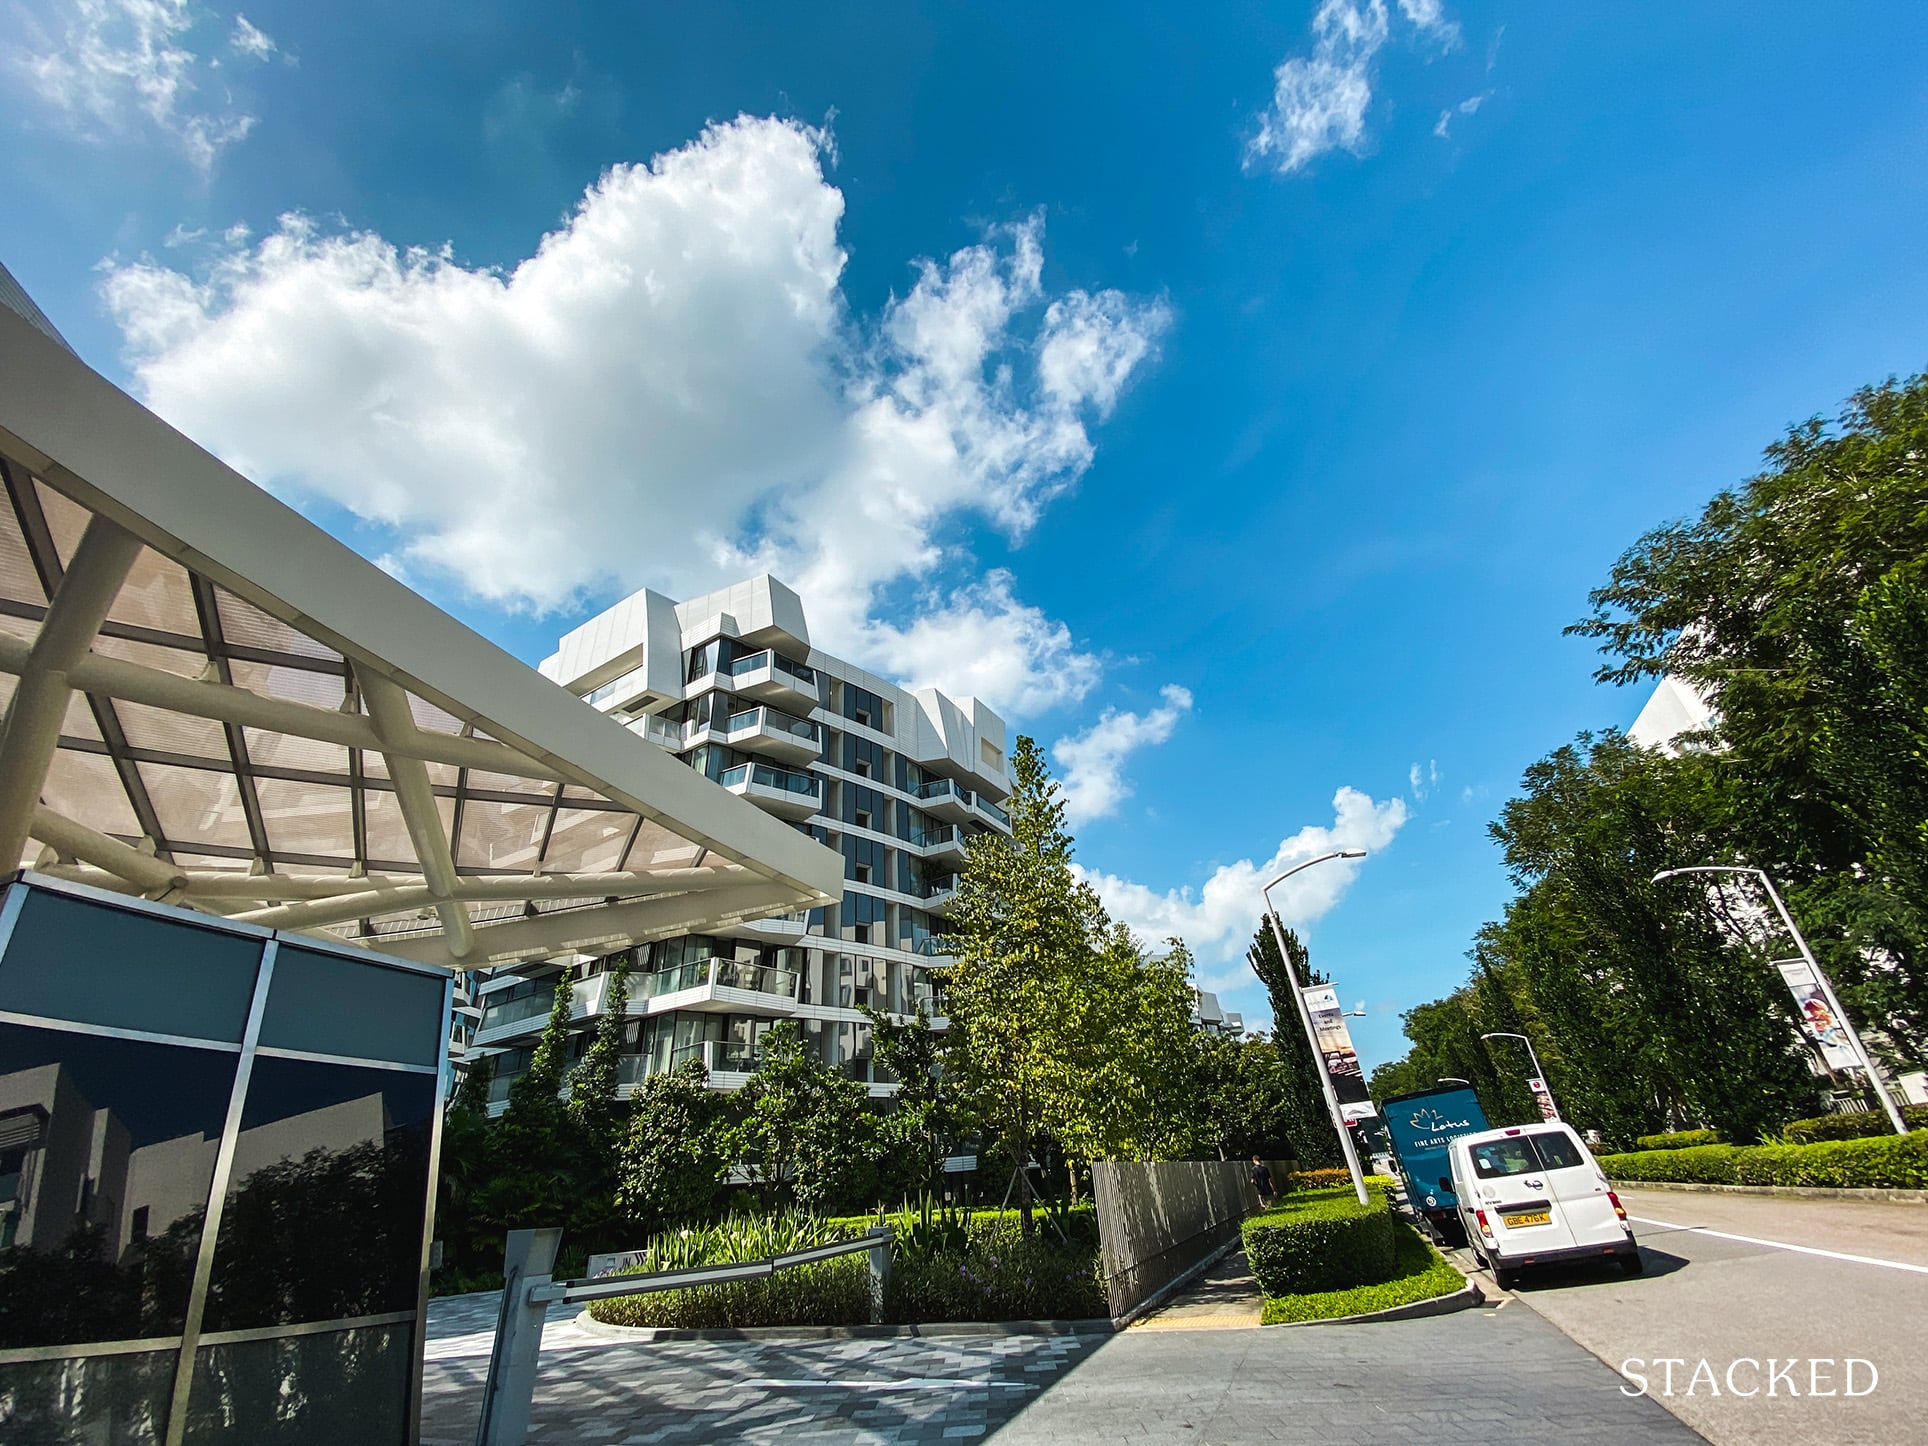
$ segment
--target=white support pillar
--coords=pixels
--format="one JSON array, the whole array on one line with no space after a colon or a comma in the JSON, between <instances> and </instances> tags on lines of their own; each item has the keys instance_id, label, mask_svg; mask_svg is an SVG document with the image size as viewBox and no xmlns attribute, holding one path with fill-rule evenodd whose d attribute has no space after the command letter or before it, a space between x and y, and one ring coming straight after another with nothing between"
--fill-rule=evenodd
<instances>
[{"instance_id":1,"label":"white support pillar","mask_svg":"<svg viewBox=\"0 0 1928 1446\"><path fill-rule=\"evenodd\" d=\"M27 845L46 772L54 754L72 690L68 674L85 658L143 544L117 525L97 515L90 520L68 564L40 628L0 732L0 870L17 867Z\"/></svg>"},{"instance_id":2,"label":"white support pillar","mask_svg":"<svg viewBox=\"0 0 1928 1446\"><path fill-rule=\"evenodd\" d=\"M384 744L384 755L405 823L446 935L448 953L457 960L465 958L474 950L475 933L466 907L456 899L457 875L448 839L444 832L425 764L412 751L419 748L420 730L416 727L404 690L392 680L359 668L356 674L376 730Z\"/></svg>"}]
</instances>

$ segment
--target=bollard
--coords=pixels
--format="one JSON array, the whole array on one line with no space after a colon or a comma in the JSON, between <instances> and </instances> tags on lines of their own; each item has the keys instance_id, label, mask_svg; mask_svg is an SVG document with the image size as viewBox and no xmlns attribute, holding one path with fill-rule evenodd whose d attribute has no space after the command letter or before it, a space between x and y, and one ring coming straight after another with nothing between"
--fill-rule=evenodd
<instances>
[{"instance_id":1,"label":"bollard","mask_svg":"<svg viewBox=\"0 0 1928 1446\"><path fill-rule=\"evenodd\" d=\"M892 1233L888 1226L873 1226L866 1233L874 1242L868 1251L871 1285L872 1321L881 1325L885 1319L886 1293L890 1272L890 1245Z\"/></svg>"},{"instance_id":2,"label":"bollard","mask_svg":"<svg viewBox=\"0 0 1928 1446\"><path fill-rule=\"evenodd\" d=\"M505 1245L503 1293L475 1446L524 1446L527 1437L547 1303L528 1299L532 1288L550 1283L562 1232L554 1229L510 1230Z\"/></svg>"}]
</instances>

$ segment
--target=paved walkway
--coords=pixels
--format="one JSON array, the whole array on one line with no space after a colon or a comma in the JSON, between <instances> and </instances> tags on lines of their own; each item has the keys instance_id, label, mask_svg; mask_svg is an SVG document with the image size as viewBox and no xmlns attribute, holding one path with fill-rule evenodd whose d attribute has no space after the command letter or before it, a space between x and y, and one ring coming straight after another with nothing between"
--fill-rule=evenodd
<instances>
[{"instance_id":1,"label":"paved walkway","mask_svg":"<svg viewBox=\"0 0 1928 1446\"><path fill-rule=\"evenodd\" d=\"M1221 1259L1168 1302L1133 1323L1132 1330L1194 1330L1255 1328L1261 1323L1263 1296L1242 1248Z\"/></svg>"},{"instance_id":2,"label":"paved walkway","mask_svg":"<svg viewBox=\"0 0 1928 1446\"><path fill-rule=\"evenodd\" d=\"M977 1337L788 1341L610 1342L558 1321L546 1333L531 1443L838 1442L885 1446L991 1439L1003 1446L1179 1441L1236 1446L1265 1441L1371 1446L1569 1442L1691 1442L1699 1439L1650 1399L1623 1396L1618 1376L1538 1316L1518 1307L1378 1325L1246 1330L1135 1330L1104 1337ZM470 1446L486 1367L491 1297L433 1302L424 1398L424 1446Z\"/></svg>"}]
</instances>

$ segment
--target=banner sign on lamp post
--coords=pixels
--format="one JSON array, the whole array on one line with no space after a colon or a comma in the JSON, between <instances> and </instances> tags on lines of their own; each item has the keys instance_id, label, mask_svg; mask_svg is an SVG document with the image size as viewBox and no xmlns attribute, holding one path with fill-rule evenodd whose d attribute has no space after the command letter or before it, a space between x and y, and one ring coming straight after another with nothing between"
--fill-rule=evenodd
<instances>
[{"instance_id":1,"label":"banner sign on lamp post","mask_svg":"<svg viewBox=\"0 0 1928 1446\"><path fill-rule=\"evenodd\" d=\"M1835 1072L1859 1067L1859 1063L1840 1021L1829 1006L1812 968L1805 960L1792 960L1776 964L1794 997L1802 1032L1819 1050L1828 1069Z\"/></svg>"},{"instance_id":2,"label":"banner sign on lamp post","mask_svg":"<svg viewBox=\"0 0 1928 1446\"><path fill-rule=\"evenodd\" d=\"M1351 1041L1334 987L1326 985L1304 988L1301 992L1312 1019L1323 1066L1331 1082L1342 1118L1348 1122L1375 1115L1360 1062Z\"/></svg>"},{"instance_id":3,"label":"banner sign on lamp post","mask_svg":"<svg viewBox=\"0 0 1928 1446\"><path fill-rule=\"evenodd\" d=\"M1528 1085L1536 1100L1544 1121L1556 1121L1559 1117L1550 1093L1543 1079L1535 1077L1528 1080Z\"/></svg>"}]
</instances>

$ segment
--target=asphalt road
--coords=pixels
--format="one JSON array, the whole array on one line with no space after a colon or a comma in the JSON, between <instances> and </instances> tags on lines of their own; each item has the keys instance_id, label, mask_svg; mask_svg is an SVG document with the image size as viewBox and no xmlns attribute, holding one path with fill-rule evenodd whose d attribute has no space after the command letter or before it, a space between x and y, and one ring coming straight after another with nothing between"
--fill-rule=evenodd
<instances>
[{"instance_id":1,"label":"asphalt road","mask_svg":"<svg viewBox=\"0 0 1928 1446\"><path fill-rule=\"evenodd\" d=\"M1619 1192L1635 1222L1647 1273L1632 1279L1612 1270L1530 1274L1501 1310L1525 1306L1611 1366L1644 1374L1650 1396L1718 1446L1748 1443L1905 1443L1928 1436L1928 1355L1921 1350L1928 1324L1928 1206L1630 1190ZM1502 1295L1483 1271L1478 1276L1488 1296ZM1674 1358L1671 1394L1663 1358ZM1848 1357L1871 1363L1849 1374Z\"/></svg>"}]
</instances>

